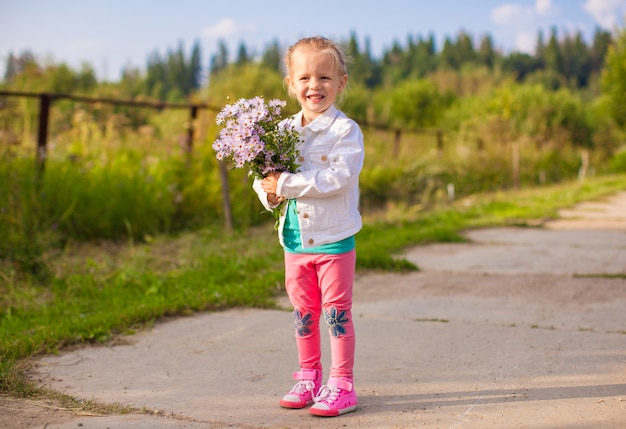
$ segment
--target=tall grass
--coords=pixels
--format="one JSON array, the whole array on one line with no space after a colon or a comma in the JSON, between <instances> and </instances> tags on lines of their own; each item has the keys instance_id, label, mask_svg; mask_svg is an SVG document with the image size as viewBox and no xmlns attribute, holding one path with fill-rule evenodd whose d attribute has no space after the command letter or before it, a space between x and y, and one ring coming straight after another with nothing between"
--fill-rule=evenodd
<instances>
[{"instance_id":1,"label":"tall grass","mask_svg":"<svg viewBox=\"0 0 626 429\"><path fill-rule=\"evenodd\" d=\"M519 138L514 141L491 142L458 140L458 135L444 134L443 145L439 148L436 137L433 133L422 134L404 133L399 143L395 142L391 134L369 129L366 133L366 156L364 169L361 178L361 195L363 207L371 209L399 202L429 207L450 199L450 189L454 190L454 197L460 198L476 193L546 185L572 180L578 177L582 163L582 150L571 145L548 143L540 145L528 138ZM591 168L587 175L603 174L609 171L609 165L604 154L591 152ZM517 154L519 160L516 165L514 159ZM518 168L517 177L514 168Z\"/></svg>"},{"instance_id":2,"label":"tall grass","mask_svg":"<svg viewBox=\"0 0 626 429\"><path fill-rule=\"evenodd\" d=\"M94 113L81 108L71 115L71 126L58 130L51 142L43 176L36 175L30 141L3 147L0 162L0 235L0 260L10 261L18 271L36 272L45 279L47 270L40 257L44 249L61 245L69 240L83 241L103 239L143 242L158 234L224 224L224 205L219 168L210 145L217 131L210 114L202 115L195 126L198 132L193 154L185 152L183 123L187 120L184 112L163 112L149 116L149 122L133 130L123 125L123 117L110 114L104 123ZM577 177L581 164L580 151L569 145L545 143L538 145L530 139L518 138L515 142L458 140L458 134L444 134L443 146L439 146L434 134L404 134L398 143L392 133L365 128L366 158L361 178L361 203L364 211L373 211L399 204L415 207L427 208L478 192L486 192L555 183ZM267 217L250 186L250 181L243 170L232 170L229 174L230 197L235 228L246 228L263 222ZM603 172L610 164L603 157L592 152L590 173ZM519 174L513 175L513 147L519 148ZM617 157L611 166L621 168Z\"/></svg>"}]
</instances>

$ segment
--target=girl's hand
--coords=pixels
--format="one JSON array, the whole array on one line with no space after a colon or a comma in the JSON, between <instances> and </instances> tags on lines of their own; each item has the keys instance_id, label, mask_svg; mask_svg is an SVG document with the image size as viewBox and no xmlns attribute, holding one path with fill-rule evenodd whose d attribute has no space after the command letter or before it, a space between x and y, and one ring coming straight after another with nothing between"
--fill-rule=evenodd
<instances>
[{"instance_id":1,"label":"girl's hand","mask_svg":"<svg viewBox=\"0 0 626 429\"><path fill-rule=\"evenodd\" d=\"M267 196L268 201L272 206L276 206L278 205L286 199L284 197L280 197L273 193L268 193Z\"/></svg>"},{"instance_id":2,"label":"girl's hand","mask_svg":"<svg viewBox=\"0 0 626 429\"><path fill-rule=\"evenodd\" d=\"M282 172L272 172L266 177L262 180L261 185L262 189L268 194L276 194L277 187L278 183L278 179Z\"/></svg>"}]
</instances>

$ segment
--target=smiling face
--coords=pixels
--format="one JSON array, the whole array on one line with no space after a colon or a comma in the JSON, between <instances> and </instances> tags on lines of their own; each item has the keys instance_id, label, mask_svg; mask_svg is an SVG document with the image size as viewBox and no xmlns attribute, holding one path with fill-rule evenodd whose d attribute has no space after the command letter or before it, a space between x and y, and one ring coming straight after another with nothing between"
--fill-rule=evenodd
<instances>
[{"instance_id":1,"label":"smiling face","mask_svg":"<svg viewBox=\"0 0 626 429\"><path fill-rule=\"evenodd\" d=\"M303 110L303 126L311 122L329 108L334 103L337 96L343 91L348 79L347 75L341 73L331 52L310 47L300 47L293 52L290 67L290 72L286 79L291 91L295 95Z\"/></svg>"}]
</instances>

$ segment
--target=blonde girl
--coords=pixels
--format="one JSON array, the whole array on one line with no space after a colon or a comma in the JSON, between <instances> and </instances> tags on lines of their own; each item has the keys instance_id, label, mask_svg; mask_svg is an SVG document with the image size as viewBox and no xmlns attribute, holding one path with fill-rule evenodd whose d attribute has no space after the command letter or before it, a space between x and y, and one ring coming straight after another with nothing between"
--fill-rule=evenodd
<instances>
[{"instance_id":1,"label":"blonde girl","mask_svg":"<svg viewBox=\"0 0 626 429\"><path fill-rule=\"evenodd\" d=\"M279 403L285 408L304 408L313 403L309 413L320 416L335 416L355 410L358 402L354 386L355 333L352 314L352 293L356 261L355 234L363 227L358 207L359 191L359 175L362 168L364 155L363 135L358 125L336 107L335 102L345 89L348 79L345 56L338 44L322 37L303 38L289 48L285 57L287 73L285 81L290 95L298 99L301 111L287 120L302 133L303 141L299 148L299 169L295 172L274 173L262 180L256 180L253 186L264 206L271 210L286 199L287 205L279 221L278 236L285 253L285 280L287 293L294 309L295 333L300 369L292 375L298 381ZM323 384L319 322L322 316L329 329L331 361L327 382Z\"/></svg>"}]
</instances>

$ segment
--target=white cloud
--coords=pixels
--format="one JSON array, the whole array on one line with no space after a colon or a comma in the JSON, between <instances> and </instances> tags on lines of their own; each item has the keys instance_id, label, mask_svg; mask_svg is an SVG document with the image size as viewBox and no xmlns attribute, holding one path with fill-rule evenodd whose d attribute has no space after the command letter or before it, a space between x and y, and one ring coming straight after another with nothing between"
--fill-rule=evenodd
<instances>
[{"instance_id":1,"label":"white cloud","mask_svg":"<svg viewBox=\"0 0 626 429\"><path fill-rule=\"evenodd\" d=\"M612 29L617 25L618 21L621 17L617 17L626 13L626 0L589 0L585 3L584 8L595 20L598 24L608 29Z\"/></svg>"},{"instance_id":2,"label":"white cloud","mask_svg":"<svg viewBox=\"0 0 626 429\"><path fill-rule=\"evenodd\" d=\"M526 53L530 54L534 53L536 46L537 39L537 35L533 33L521 31L517 33L515 40L515 48L517 51Z\"/></svg>"},{"instance_id":3,"label":"white cloud","mask_svg":"<svg viewBox=\"0 0 626 429\"><path fill-rule=\"evenodd\" d=\"M520 2L516 3L505 3L491 10L491 20L501 28L501 32L511 39L514 44L514 49L519 52L532 53L536 49L537 32L541 25L556 11L552 0L535 0L533 4L525 5Z\"/></svg>"},{"instance_id":4,"label":"white cloud","mask_svg":"<svg viewBox=\"0 0 626 429\"><path fill-rule=\"evenodd\" d=\"M233 19L229 18L224 18L216 24L203 29L202 33L205 37L226 38L234 35L238 33L239 29L237 23Z\"/></svg>"},{"instance_id":5,"label":"white cloud","mask_svg":"<svg viewBox=\"0 0 626 429\"><path fill-rule=\"evenodd\" d=\"M493 9L491 13L491 17L493 22L497 24L505 25L510 23L514 21L520 14L524 13L524 8L518 4L514 4L508 3L499 6Z\"/></svg>"},{"instance_id":6,"label":"white cloud","mask_svg":"<svg viewBox=\"0 0 626 429\"><path fill-rule=\"evenodd\" d=\"M535 5L535 11L540 15L542 15L549 11L552 5L550 0L536 0Z\"/></svg>"},{"instance_id":7,"label":"white cloud","mask_svg":"<svg viewBox=\"0 0 626 429\"><path fill-rule=\"evenodd\" d=\"M525 6L515 3L506 3L494 8L491 12L491 18L494 23L502 25L506 25L519 22L520 18L528 19L532 19L537 16L544 15L552 8L552 0L536 0L534 6Z\"/></svg>"}]
</instances>

